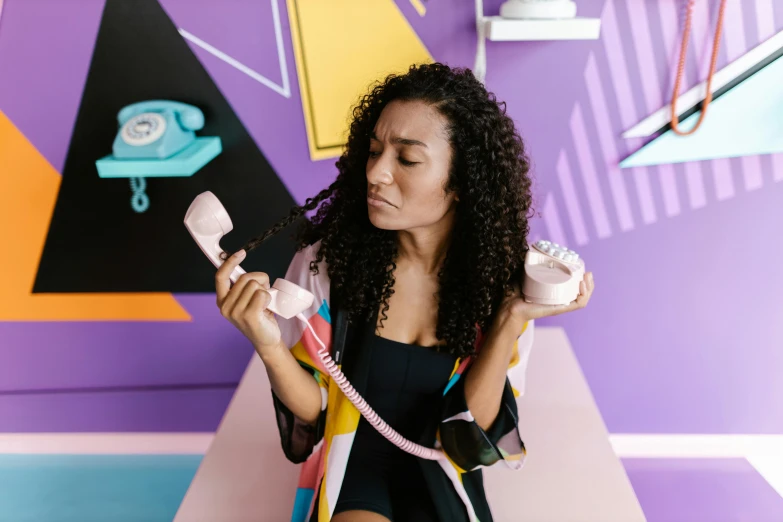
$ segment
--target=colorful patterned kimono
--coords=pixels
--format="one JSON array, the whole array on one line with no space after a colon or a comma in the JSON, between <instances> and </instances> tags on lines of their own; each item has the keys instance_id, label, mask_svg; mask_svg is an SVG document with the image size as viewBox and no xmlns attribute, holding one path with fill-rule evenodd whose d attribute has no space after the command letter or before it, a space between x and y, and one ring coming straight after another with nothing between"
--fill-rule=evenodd
<instances>
[{"instance_id":1,"label":"colorful patterned kimono","mask_svg":"<svg viewBox=\"0 0 783 522\"><path fill-rule=\"evenodd\" d=\"M476 423L467 406L464 391L465 374L470 371L472 358L458 359L444 391L440 417L432 419L419 444L443 449L449 459L437 461L418 460L441 521L490 522L492 518L484 492L481 468L496 465L517 469L522 467L526 452L519 434L516 399L524 390L525 372L533 340L533 322L528 322L515 345L499 412L492 426L486 432ZM361 415L336 385L330 385L330 376L323 367L316 353L320 347L302 321L278 319L284 341L300 364L319 384L322 396L321 415L315 426L302 422L272 393L282 445L287 458L294 463L303 463L291 522L329 522L332 517ZM316 243L296 253L284 278L315 294L315 302L304 314L356 390L362 394L366 386L368 362L362 356L362 350L353 348L344 316L331 293L325 262L319 265L319 274L314 274L309 268L321 243ZM476 346L481 346L480 335Z\"/></svg>"}]
</instances>

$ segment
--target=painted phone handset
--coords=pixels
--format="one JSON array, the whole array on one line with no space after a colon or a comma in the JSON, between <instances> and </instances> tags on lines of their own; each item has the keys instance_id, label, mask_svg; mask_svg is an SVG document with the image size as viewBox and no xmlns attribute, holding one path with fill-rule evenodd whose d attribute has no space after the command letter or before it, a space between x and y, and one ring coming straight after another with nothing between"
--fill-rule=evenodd
<instances>
[{"instance_id":1,"label":"painted phone handset","mask_svg":"<svg viewBox=\"0 0 783 522\"><path fill-rule=\"evenodd\" d=\"M283 279L277 279L270 290L272 301L267 308L284 319L295 317L303 322L313 335L321 347L318 354L324 366L333 380L371 425L388 440L404 451L418 457L430 460L445 459L442 450L424 447L406 439L383 421L356 391L332 359L325 346L312 327L303 312L313 304L314 298L313 294ZM234 228L231 220L222 204L212 192L207 191L198 195L191 204L186 214L184 224L201 249L217 268L224 263L220 256L223 252L219 244L220 239ZM245 271L237 266L229 277L234 283Z\"/></svg>"},{"instance_id":2,"label":"painted phone handset","mask_svg":"<svg viewBox=\"0 0 783 522\"><path fill-rule=\"evenodd\" d=\"M585 275L585 263L576 252L558 244L545 240L540 240L531 246L526 256L525 263L525 275L523 283L522 292L527 302L552 305L567 305L576 299L579 294L579 286Z\"/></svg>"}]
</instances>

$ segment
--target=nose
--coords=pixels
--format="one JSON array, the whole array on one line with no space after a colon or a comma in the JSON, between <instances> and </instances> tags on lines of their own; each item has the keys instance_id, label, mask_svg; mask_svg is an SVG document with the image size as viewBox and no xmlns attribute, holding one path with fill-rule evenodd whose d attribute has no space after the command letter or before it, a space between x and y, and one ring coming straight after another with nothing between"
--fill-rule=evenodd
<instances>
[{"instance_id":1,"label":"nose","mask_svg":"<svg viewBox=\"0 0 783 522\"><path fill-rule=\"evenodd\" d=\"M373 185L381 184L385 184L387 185L393 183L393 176L389 164L391 159L387 159L387 154L383 154L379 157L375 158L370 158L367 165L367 178L369 183Z\"/></svg>"}]
</instances>

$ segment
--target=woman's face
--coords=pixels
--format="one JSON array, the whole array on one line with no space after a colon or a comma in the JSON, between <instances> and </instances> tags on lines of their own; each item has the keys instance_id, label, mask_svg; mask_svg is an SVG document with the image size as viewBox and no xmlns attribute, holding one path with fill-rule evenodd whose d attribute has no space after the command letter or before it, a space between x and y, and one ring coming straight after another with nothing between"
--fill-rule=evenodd
<instances>
[{"instance_id":1,"label":"woman's face","mask_svg":"<svg viewBox=\"0 0 783 522\"><path fill-rule=\"evenodd\" d=\"M433 107L421 101L392 101L384 109L374 129L366 169L368 185L368 209L370 222L378 228L388 230L407 230L430 227L451 219L456 195L445 191L451 165L452 153L446 130L447 120Z\"/></svg>"}]
</instances>

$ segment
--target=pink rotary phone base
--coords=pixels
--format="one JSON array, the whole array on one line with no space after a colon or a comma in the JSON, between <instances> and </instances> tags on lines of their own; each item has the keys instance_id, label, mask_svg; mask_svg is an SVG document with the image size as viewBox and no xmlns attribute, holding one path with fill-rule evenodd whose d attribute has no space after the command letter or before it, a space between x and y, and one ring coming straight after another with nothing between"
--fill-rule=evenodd
<instances>
[{"instance_id":1,"label":"pink rotary phone base","mask_svg":"<svg viewBox=\"0 0 783 522\"><path fill-rule=\"evenodd\" d=\"M576 252L558 244L546 240L542 240L532 245L526 256L525 263L525 275L522 292L527 302L550 305L567 305L576 299L579 294L579 286L584 277L585 271L585 264Z\"/></svg>"},{"instance_id":2,"label":"pink rotary phone base","mask_svg":"<svg viewBox=\"0 0 783 522\"><path fill-rule=\"evenodd\" d=\"M446 459L442 450L421 446L406 439L382 420L355 390L330 356L326 347L303 314L314 302L313 294L288 281L277 279L268 292L273 296L268 309L284 319L295 317L302 321L310 331L321 347L318 353L324 367L341 390L373 427L392 443L407 453L429 460ZM219 244L220 239L233 229L233 224L224 207L212 192L207 191L198 195L189 207L185 217L184 224L201 249L217 268L224 262L220 257L223 252ZM231 282L235 282L245 271L238 265L230 275Z\"/></svg>"}]
</instances>

